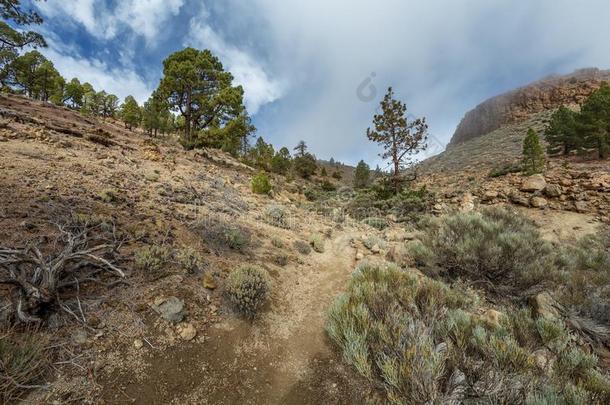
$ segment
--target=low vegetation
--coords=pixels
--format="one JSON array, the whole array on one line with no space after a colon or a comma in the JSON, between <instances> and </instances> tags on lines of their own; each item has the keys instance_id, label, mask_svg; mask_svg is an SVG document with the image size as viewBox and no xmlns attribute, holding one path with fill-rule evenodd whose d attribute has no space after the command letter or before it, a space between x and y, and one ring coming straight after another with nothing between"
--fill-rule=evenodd
<instances>
[{"instance_id":1,"label":"low vegetation","mask_svg":"<svg viewBox=\"0 0 610 405\"><path fill-rule=\"evenodd\" d=\"M28 331L17 334L12 329L0 331L0 402L7 404L14 403L24 399L23 395L30 389L43 386L44 382L44 377L50 366L46 346L48 342L38 334Z\"/></svg>"},{"instance_id":2,"label":"low vegetation","mask_svg":"<svg viewBox=\"0 0 610 405\"><path fill-rule=\"evenodd\" d=\"M172 257L172 251L170 247L161 245L152 245L144 247L136 252L134 261L136 268L142 271L146 279L151 280L156 280L166 275L169 269L169 263Z\"/></svg>"},{"instance_id":3,"label":"low vegetation","mask_svg":"<svg viewBox=\"0 0 610 405\"><path fill-rule=\"evenodd\" d=\"M253 177L251 184L252 192L256 194L268 194L271 192L272 188L271 182L266 174L262 172Z\"/></svg>"},{"instance_id":4,"label":"low vegetation","mask_svg":"<svg viewBox=\"0 0 610 405\"><path fill-rule=\"evenodd\" d=\"M449 280L466 279L498 295L508 294L512 295L525 294L531 288L552 280L555 272L555 259L552 246L542 238L534 223L510 209L498 208L490 208L479 212L461 213L427 221L422 226L424 231L420 241L410 244L411 253L417 265L427 274L434 277L440 276Z\"/></svg>"},{"instance_id":5,"label":"low vegetation","mask_svg":"<svg viewBox=\"0 0 610 405\"><path fill-rule=\"evenodd\" d=\"M270 285L265 271L257 267L251 266L245 266L234 270L230 273L226 281L225 290L226 295L239 312L248 318L253 319L260 307L266 300L270 289Z\"/></svg>"},{"instance_id":6,"label":"low vegetation","mask_svg":"<svg viewBox=\"0 0 610 405\"><path fill-rule=\"evenodd\" d=\"M314 251L318 253L323 253L325 250L325 242L324 237L318 234L315 234L310 236L310 243Z\"/></svg>"},{"instance_id":7,"label":"low vegetation","mask_svg":"<svg viewBox=\"0 0 610 405\"><path fill-rule=\"evenodd\" d=\"M264 221L269 224L277 227L286 229L290 228L290 224L288 214L284 208L280 206L274 205L266 208L264 215Z\"/></svg>"},{"instance_id":8,"label":"low vegetation","mask_svg":"<svg viewBox=\"0 0 610 405\"><path fill-rule=\"evenodd\" d=\"M346 292L338 297L330 309L327 330L331 338L342 351L344 359L364 377L384 389L389 403L527 403L536 404L559 403L606 403L610 398L610 380L596 368L597 359L574 345L572 338L560 322L532 318L528 310L505 310L496 322L475 315L481 299L471 290L453 289L438 281L418 276L394 266L380 267L365 265L356 270ZM554 359L554 366L547 366L546 358Z\"/></svg>"}]
</instances>

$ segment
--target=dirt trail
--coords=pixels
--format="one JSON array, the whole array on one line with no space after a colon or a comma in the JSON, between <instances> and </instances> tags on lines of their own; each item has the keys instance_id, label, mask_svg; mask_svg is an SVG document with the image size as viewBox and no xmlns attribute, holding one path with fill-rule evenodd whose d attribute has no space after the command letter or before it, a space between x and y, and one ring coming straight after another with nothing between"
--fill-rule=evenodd
<instances>
[{"instance_id":1,"label":"dirt trail","mask_svg":"<svg viewBox=\"0 0 610 405\"><path fill-rule=\"evenodd\" d=\"M115 376L114 384L122 394L118 398L115 390L111 398L105 394L107 402L116 403L130 398L135 403L147 404L168 403L236 403L245 404L318 403L321 397L328 403L347 403L345 390L350 383L328 342L324 329L325 312L332 300L348 280L354 265L354 252L350 245L350 234L341 234L326 242L326 250L323 254L312 253L306 258L307 264L286 267L275 277L270 305L253 324L233 318L216 325L207 332L208 339L203 343L186 343L161 351L153 352L147 360L149 364L143 381L136 381L133 376Z\"/></svg>"}]
</instances>

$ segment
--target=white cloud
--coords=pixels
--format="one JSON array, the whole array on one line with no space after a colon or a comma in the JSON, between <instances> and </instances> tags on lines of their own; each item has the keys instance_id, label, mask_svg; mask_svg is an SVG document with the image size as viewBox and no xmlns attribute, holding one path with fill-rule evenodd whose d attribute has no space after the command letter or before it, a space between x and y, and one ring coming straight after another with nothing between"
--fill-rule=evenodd
<instances>
[{"instance_id":1,"label":"white cloud","mask_svg":"<svg viewBox=\"0 0 610 405\"><path fill-rule=\"evenodd\" d=\"M207 10L198 17L192 19L188 38L185 44L203 49L209 49L218 55L226 69L233 74L235 83L243 86L245 94L245 103L249 113L253 115L257 113L261 106L274 101L281 97L284 90L282 85L279 81L271 79L260 64L249 54L227 43L214 31L206 23L204 19L207 15Z\"/></svg>"},{"instance_id":2,"label":"white cloud","mask_svg":"<svg viewBox=\"0 0 610 405\"><path fill-rule=\"evenodd\" d=\"M144 37L147 41L152 42L171 17L177 15L184 4L184 0L124 0L112 9L108 8L105 1L87 0L48 0L37 4L45 17L55 17L67 15L74 21L81 24L92 35L98 38L107 40L115 38L121 29L130 29L135 33Z\"/></svg>"},{"instance_id":3,"label":"white cloud","mask_svg":"<svg viewBox=\"0 0 610 405\"><path fill-rule=\"evenodd\" d=\"M98 92L102 90L116 95L122 100L128 95L132 95L141 103L148 99L153 89L148 83L133 70L111 67L99 59L86 59L77 57L67 53L65 49L55 49L51 43L51 47L41 50L46 57L53 61L58 71L68 80L76 76L82 83L87 82L91 83Z\"/></svg>"}]
</instances>

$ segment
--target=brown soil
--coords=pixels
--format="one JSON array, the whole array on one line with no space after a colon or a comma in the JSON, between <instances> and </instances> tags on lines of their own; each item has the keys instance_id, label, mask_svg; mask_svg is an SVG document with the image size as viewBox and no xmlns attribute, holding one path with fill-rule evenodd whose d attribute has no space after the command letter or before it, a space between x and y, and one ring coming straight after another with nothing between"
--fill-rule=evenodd
<instances>
[{"instance_id":1,"label":"brown soil","mask_svg":"<svg viewBox=\"0 0 610 405\"><path fill-rule=\"evenodd\" d=\"M139 404L184 403L221 403L278 404L349 403L360 390L345 372L329 345L324 330L325 310L347 281L353 268L354 251L349 245L350 235L340 234L326 244L326 251L321 254L313 253L307 258L308 264L285 267L274 281L271 304L253 323L233 317L224 320L209 330L204 342L182 345L163 351L150 350L145 358L146 364L142 378L136 378L130 373L117 373L101 384L109 388L103 391L104 399L110 403L121 403L128 398Z\"/></svg>"}]
</instances>

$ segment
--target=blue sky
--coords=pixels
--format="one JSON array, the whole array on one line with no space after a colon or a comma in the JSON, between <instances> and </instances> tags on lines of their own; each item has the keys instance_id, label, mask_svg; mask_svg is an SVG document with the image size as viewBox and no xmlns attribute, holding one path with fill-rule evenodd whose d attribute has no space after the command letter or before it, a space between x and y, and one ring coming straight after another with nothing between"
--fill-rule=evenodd
<instances>
[{"instance_id":1,"label":"blue sky","mask_svg":"<svg viewBox=\"0 0 610 405\"><path fill-rule=\"evenodd\" d=\"M260 135L274 144L292 146L303 138L317 156L353 163L362 158L372 163L378 162L376 145L366 141L365 132L386 88L391 85L413 115L427 117L433 139L430 152L441 151L464 113L489 97L553 73L566 73L582 67L610 68L610 23L610 3L599 0L580 1L550 0L525 1L493 0L369 0L49 0L34 3L46 20L41 28L51 46L44 51L66 78L77 77L121 97L132 94L140 101L144 101L159 82L164 57L186 46L212 49L246 90L246 104Z\"/></svg>"}]
</instances>

